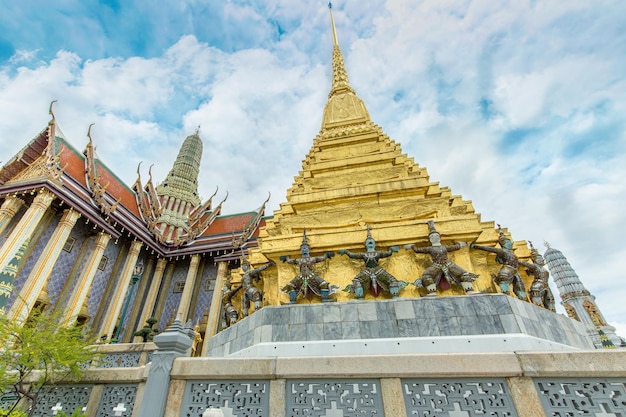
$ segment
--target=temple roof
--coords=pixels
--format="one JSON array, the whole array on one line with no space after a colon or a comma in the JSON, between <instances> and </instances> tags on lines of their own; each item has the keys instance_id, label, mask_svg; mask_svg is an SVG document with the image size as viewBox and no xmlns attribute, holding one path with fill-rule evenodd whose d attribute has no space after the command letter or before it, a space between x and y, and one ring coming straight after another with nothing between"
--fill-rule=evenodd
<instances>
[{"instance_id":1,"label":"temple roof","mask_svg":"<svg viewBox=\"0 0 626 417\"><path fill-rule=\"evenodd\" d=\"M247 247L256 247L256 240L265 204L257 210L220 217L218 211L208 209L197 216L199 221L204 220L213 212L214 218L196 239L180 245L161 244L149 229L138 205L137 193L121 180L101 161L95 157L91 137L85 152L79 152L59 133L54 116L48 125L0 169L0 197L27 194L33 190L45 188L54 193L69 206L80 212L82 216L100 227L114 238L125 236L141 240L150 248L160 255L166 257L197 253L214 252L222 255L239 249L241 239L245 237ZM172 170L177 175L175 186L170 176L160 185L167 184L171 190L186 193L199 205L200 200L197 195L197 173L202 146L198 133L187 137ZM184 179L184 184L178 184L180 178Z\"/></svg>"}]
</instances>

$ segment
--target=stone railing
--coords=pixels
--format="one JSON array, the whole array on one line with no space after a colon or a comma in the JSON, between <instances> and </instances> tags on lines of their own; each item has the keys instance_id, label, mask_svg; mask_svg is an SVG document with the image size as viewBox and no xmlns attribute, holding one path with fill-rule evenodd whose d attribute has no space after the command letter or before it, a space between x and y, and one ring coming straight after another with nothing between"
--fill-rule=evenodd
<instances>
[{"instance_id":1,"label":"stone railing","mask_svg":"<svg viewBox=\"0 0 626 417\"><path fill-rule=\"evenodd\" d=\"M318 417L331 416L382 416L393 417L418 415L543 417L547 415L563 416L576 410L583 415L619 416L626 407L626 351L593 351L566 353L415 354L386 356L269 358L241 359L179 358L174 362L165 416L201 417L208 407L221 408L225 415L286 417L306 415Z\"/></svg>"}]
</instances>

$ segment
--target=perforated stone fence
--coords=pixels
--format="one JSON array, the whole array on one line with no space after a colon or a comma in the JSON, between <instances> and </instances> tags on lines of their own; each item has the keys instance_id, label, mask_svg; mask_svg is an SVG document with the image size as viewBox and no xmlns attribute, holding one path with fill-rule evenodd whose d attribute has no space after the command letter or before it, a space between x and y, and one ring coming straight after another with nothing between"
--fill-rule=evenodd
<instances>
[{"instance_id":1,"label":"perforated stone fence","mask_svg":"<svg viewBox=\"0 0 626 417\"><path fill-rule=\"evenodd\" d=\"M177 358L171 371L165 417L200 417L207 408L221 408L225 416L293 417L297 416L338 417L374 416L378 417L429 416L471 417L476 416L562 417L575 415L612 417L623 416L626 409L626 350L548 353L426 354L389 355L385 356L262 358ZM138 416L141 401L155 401L144 392L150 368L140 360L138 366L89 369L81 384L51 386L37 405L36 416L52 416L59 410L84 409L88 416Z\"/></svg>"}]
</instances>

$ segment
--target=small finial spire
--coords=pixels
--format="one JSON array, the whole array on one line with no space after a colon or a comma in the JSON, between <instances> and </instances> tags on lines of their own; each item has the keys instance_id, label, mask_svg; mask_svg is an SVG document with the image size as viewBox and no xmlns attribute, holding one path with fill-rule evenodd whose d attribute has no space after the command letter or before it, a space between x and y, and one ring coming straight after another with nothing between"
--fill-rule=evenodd
<instances>
[{"instance_id":1,"label":"small finial spire","mask_svg":"<svg viewBox=\"0 0 626 417\"><path fill-rule=\"evenodd\" d=\"M330 14L332 31L333 39L334 46L338 46L338 40L337 36L336 31L334 20L332 12L332 2L329 1L328 5Z\"/></svg>"},{"instance_id":2,"label":"small finial spire","mask_svg":"<svg viewBox=\"0 0 626 417\"><path fill-rule=\"evenodd\" d=\"M549 249L551 248L551 245L548 243L550 242L544 241L544 246Z\"/></svg>"},{"instance_id":3,"label":"small finial spire","mask_svg":"<svg viewBox=\"0 0 626 417\"><path fill-rule=\"evenodd\" d=\"M201 125L198 125L195 133L197 135L199 135L199 130L200 132Z\"/></svg>"},{"instance_id":4,"label":"small finial spire","mask_svg":"<svg viewBox=\"0 0 626 417\"><path fill-rule=\"evenodd\" d=\"M88 128L87 137L88 137L90 142L92 142L91 133L91 129L94 124L95 126L95 123L91 123Z\"/></svg>"},{"instance_id":5,"label":"small finial spire","mask_svg":"<svg viewBox=\"0 0 626 417\"><path fill-rule=\"evenodd\" d=\"M58 101L56 100L52 100L49 107L49 113L52 117L52 119L55 119L55 116L53 112L53 105Z\"/></svg>"}]
</instances>

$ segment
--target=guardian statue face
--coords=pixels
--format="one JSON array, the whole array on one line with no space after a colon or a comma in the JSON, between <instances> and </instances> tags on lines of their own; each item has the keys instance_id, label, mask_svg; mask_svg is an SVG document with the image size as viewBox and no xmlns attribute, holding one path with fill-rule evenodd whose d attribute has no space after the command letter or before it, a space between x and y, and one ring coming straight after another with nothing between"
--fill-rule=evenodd
<instances>
[{"instance_id":1,"label":"guardian statue face","mask_svg":"<svg viewBox=\"0 0 626 417\"><path fill-rule=\"evenodd\" d=\"M435 232L436 233L433 233L429 234L429 240L431 243L431 244L436 246L441 244L441 238L440 234Z\"/></svg>"},{"instance_id":2,"label":"guardian statue face","mask_svg":"<svg viewBox=\"0 0 626 417\"><path fill-rule=\"evenodd\" d=\"M308 257L310 253L310 248L308 244L304 244L300 246L300 251L303 257Z\"/></svg>"},{"instance_id":3,"label":"guardian statue face","mask_svg":"<svg viewBox=\"0 0 626 417\"><path fill-rule=\"evenodd\" d=\"M376 243L374 239L373 238L369 238L365 240L365 246L367 251L370 252L374 252L376 248Z\"/></svg>"}]
</instances>

